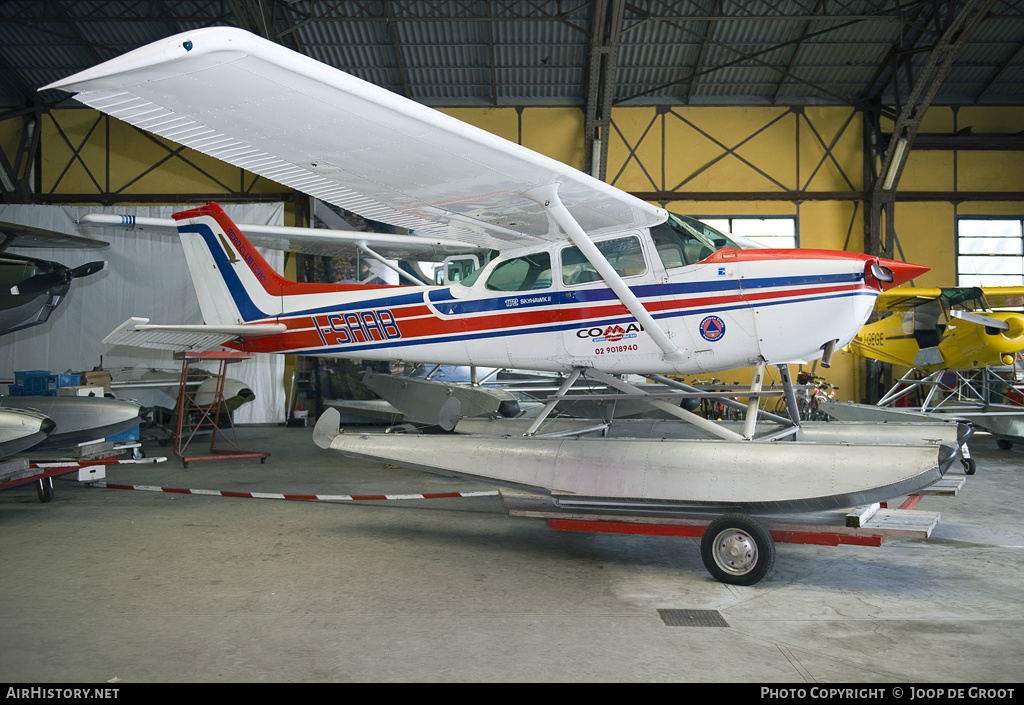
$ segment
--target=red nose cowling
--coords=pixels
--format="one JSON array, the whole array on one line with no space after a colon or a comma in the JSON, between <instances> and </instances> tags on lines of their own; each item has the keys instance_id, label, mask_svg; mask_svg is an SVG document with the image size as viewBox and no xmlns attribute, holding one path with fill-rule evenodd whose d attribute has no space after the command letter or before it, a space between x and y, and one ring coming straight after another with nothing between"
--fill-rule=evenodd
<instances>
[{"instance_id":1,"label":"red nose cowling","mask_svg":"<svg viewBox=\"0 0 1024 705\"><path fill-rule=\"evenodd\" d=\"M872 272L872 266L876 261L871 262L866 269L866 276L869 281L873 280L879 288L883 291L899 286L929 271L929 267L886 259L878 258L877 265L890 272L892 281L886 281L889 277L882 280L877 279Z\"/></svg>"}]
</instances>

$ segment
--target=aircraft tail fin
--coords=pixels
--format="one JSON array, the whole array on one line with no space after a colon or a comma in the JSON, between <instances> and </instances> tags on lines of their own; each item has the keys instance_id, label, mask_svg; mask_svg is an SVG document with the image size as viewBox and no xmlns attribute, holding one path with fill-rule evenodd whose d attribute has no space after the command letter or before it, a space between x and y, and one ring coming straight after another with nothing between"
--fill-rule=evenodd
<instances>
[{"instance_id":1,"label":"aircraft tail fin","mask_svg":"<svg viewBox=\"0 0 1024 705\"><path fill-rule=\"evenodd\" d=\"M271 319L281 314L283 289L291 282L278 275L216 202L202 207L174 214L186 259L199 302L205 323L209 325L234 325Z\"/></svg>"},{"instance_id":2,"label":"aircraft tail fin","mask_svg":"<svg viewBox=\"0 0 1024 705\"><path fill-rule=\"evenodd\" d=\"M173 214L205 323L212 326L226 326L267 322L287 313L308 306L308 295L349 293L355 295L369 289L390 288L386 285L330 283L298 283L285 278L275 271L218 204L212 202L202 207Z\"/></svg>"}]
</instances>

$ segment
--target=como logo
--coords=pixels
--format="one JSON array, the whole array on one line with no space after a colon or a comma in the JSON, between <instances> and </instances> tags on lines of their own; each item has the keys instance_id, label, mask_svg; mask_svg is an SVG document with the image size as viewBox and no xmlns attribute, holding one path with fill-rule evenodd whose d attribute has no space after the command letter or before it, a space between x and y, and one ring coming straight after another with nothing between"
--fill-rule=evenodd
<instances>
[{"instance_id":1,"label":"como logo","mask_svg":"<svg viewBox=\"0 0 1024 705\"><path fill-rule=\"evenodd\" d=\"M616 342L626 338L635 338L637 333L644 330L643 326L637 323L631 323L623 327L619 325L612 325L605 328L596 327L587 329L580 329L575 332L576 337L582 339L590 338L596 342Z\"/></svg>"}]
</instances>

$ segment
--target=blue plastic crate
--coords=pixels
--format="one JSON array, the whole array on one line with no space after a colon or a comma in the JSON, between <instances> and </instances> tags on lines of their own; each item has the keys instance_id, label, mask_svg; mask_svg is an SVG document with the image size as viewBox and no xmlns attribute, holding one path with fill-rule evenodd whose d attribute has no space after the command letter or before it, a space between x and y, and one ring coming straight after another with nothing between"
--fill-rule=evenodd
<instances>
[{"instance_id":1,"label":"blue plastic crate","mask_svg":"<svg viewBox=\"0 0 1024 705\"><path fill-rule=\"evenodd\" d=\"M138 425L136 425L131 428L114 435L106 437L106 440L116 443L120 443L140 440L140 429Z\"/></svg>"},{"instance_id":2,"label":"blue plastic crate","mask_svg":"<svg viewBox=\"0 0 1024 705\"><path fill-rule=\"evenodd\" d=\"M80 385L81 376L77 374L56 374L47 376L47 390L53 390L63 387L78 386Z\"/></svg>"},{"instance_id":3,"label":"blue plastic crate","mask_svg":"<svg viewBox=\"0 0 1024 705\"><path fill-rule=\"evenodd\" d=\"M19 388L19 394L24 395L37 395L47 392L47 381L50 374L48 371L15 371L15 382L14 386Z\"/></svg>"}]
</instances>

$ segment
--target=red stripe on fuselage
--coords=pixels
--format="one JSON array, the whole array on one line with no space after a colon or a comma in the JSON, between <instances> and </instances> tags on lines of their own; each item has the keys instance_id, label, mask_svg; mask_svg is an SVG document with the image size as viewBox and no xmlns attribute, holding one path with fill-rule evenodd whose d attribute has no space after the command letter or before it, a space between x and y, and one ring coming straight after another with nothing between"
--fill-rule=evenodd
<instances>
[{"instance_id":1,"label":"red stripe on fuselage","mask_svg":"<svg viewBox=\"0 0 1024 705\"><path fill-rule=\"evenodd\" d=\"M599 305L567 305L531 311L516 309L505 312L449 318L442 318L422 304L388 308L401 334L395 341L419 340L426 344L433 338L464 334L470 335L495 331L506 331L553 324L587 324L594 321L629 315L627 310L619 301ZM644 302L645 308L652 313L678 312L685 316L688 309L703 309L720 306L764 303L798 297L839 295L858 292L873 293L873 289L862 284L851 284L798 290L750 291L739 294L696 296L666 300L652 299ZM239 348L253 352L272 352L342 347L349 344L388 342L374 333L369 340L353 340L342 344L334 337L326 323L328 317L339 314L322 313L279 319L290 328L285 334L249 339Z\"/></svg>"}]
</instances>

